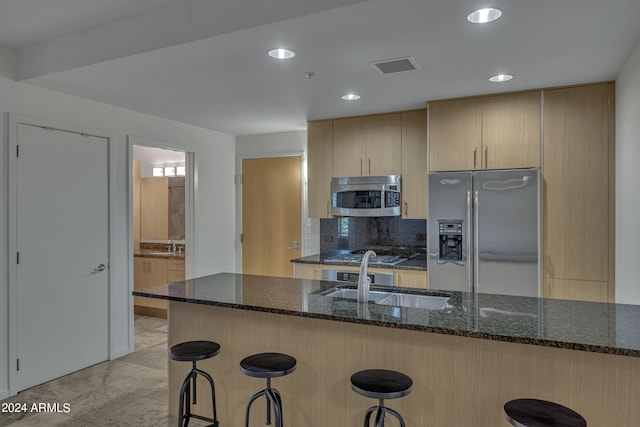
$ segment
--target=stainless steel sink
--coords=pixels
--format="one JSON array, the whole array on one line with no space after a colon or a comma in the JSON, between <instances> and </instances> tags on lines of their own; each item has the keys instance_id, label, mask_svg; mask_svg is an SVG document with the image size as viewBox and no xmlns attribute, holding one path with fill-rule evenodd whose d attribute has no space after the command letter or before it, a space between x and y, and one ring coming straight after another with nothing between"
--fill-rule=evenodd
<instances>
[{"instance_id":1,"label":"stainless steel sink","mask_svg":"<svg viewBox=\"0 0 640 427\"><path fill-rule=\"evenodd\" d=\"M410 307L432 310L439 310L446 307L450 296L428 295L401 293L393 293L388 298L381 300L378 304L395 306Z\"/></svg>"},{"instance_id":2,"label":"stainless steel sink","mask_svg":"<svg viewBox=\"0 0 640 427\"><path fill-rule=\"evenodd\" d=\"M357 300L357 289L347 288L335 288L323 293L324 296L339 298L350 299ZM381 291L369 291L369 300L376 303L379 303L390 296L389 292Z\"/></svg>"},{"instance_id":3,"label":"stainless steel sink","mask_svg":"<svg viewBox=\"0 0 640 427\"><path fill-rule=\"evenodd\" d=\"M439 310L447 307L451 295L443 293L425 294L421 293L399 292L394 290L384 291L374 290L369 292L369 301L382 305L419 308L431 310ZM328 297L357 300L357 289L344 287L339 287L328 290L321 294Z\"/></svg>"}]
</instances>

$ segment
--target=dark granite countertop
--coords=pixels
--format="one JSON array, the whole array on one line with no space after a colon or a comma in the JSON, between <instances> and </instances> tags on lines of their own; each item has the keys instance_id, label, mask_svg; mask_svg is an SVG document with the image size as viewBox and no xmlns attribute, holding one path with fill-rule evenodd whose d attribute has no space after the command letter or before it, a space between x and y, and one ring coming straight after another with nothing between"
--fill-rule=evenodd
<instances>
[{"instance_id":1,"label":"dark granite countertop","mask_svg":"<svg viewBox=\"0 0 640 427\"><path fill-rule=\"evenodd\" d=\"M418 257L393 265L389 265L369 264L369 268L394 269L425 271L427 270L427 265L426 256L418 256ZM309 264L316 264L338 266L346 266L359 267L361 263L348 263L342 262L338 263L334 262L326 262L322 256L318 254L290 260L292 263Z\"/></svg>"},{"instance_id":2,"label":"dark granite countertop","mask_svg":"<svg viewBox=\"0 0 640 427\"><path fill-rule=\"evenodd\" d=\"M323 292L340 285L330 281L271 277L225 273L212 275L133 292L137 296L298 316L452 335L636 357L640 357L640 306L483 294L474 295L462 292L451 292L449 303L444 309L436 310L379 305L372 302L365 305L349 300L324 296ZM398 288L394 291L409 291L426 294L435 291Z\"/></svg>"},{"instance_id":3,"label":"dark granite countertop","mask_svg":"<svg viewBox=\"0 0 640 427\"><path fill-rule=\"evenodd\" d=\"M185 260L185 256L184 252L172 252L168 251L148 250L143 249L143 250L133 252L135 257L155 258L162 259Z\"/></svg>"}]
</instances>

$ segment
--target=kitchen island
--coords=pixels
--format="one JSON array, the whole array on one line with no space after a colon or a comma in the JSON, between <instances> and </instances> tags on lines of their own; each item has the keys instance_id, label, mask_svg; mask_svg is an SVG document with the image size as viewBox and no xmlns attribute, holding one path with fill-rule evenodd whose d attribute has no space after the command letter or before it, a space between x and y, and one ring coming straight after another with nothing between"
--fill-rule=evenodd
<instances>
[{"instance_id":1,"label":"kitchen island","mask_svg":"<svg viewBox=\"0 0 640 427\"><path fill-rule=\"evenodd\" d=\"M223 351L217 356L198 365L213 375L217 388L218 410L221 425L242 426L247 399L265 384L239 373L239 361L247 355L267 351L283 352L298 358L298 368L294 374L273 381L283 395L285 426L361 426L364 410L375 403L352 392L348 382L351 374L361 369L380 368L399 370L414 378L414 391L404 398L387 402L389 406L399 411L409 426L508 426L502 415L502 405L513 398L532 397L556 401L580 412L592 426L633 426L640 417L640 333L640 306L541 299L482 294L476 296L454 292L446 305L437 311L372 303L364 307L352 301L322 295L336 286L335 282L222 273L135 292L137 296L169 300L169 345L188 340L211 339L221 344ZM176 415L179 386L189 366L175 362L169 362L169 413ZM263 413L257 410L252 417L252 426L264 425ZM205 387L199 387L199 402L207 402Z\"/></svg>"}]
</instances>

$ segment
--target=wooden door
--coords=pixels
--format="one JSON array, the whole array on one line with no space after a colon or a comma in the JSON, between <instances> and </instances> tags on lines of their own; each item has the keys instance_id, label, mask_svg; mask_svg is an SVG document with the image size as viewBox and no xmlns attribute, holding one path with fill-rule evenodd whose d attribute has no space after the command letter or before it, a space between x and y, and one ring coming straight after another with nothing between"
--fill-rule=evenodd
<instances>
[{"instance_id":1,"label":"wooden door","mask_svg":"<svg viewBox=\"0 0 640 427\"><path fill-rule=\"evenodd\" d=\"M402 190L403 206L402 217L406 219L425 219L427 215L427 176L428 172L427 163L427 110L421 110L402 113Z\"/></svg>"},{"instance_id":2,"label":"wooden door","mask_svg":"<svg viewBox=\"0 0 640 427\"><path fill-rule=\"evenodd\" d=\"M480 98L434 102L429 104L429 171L447 171L480 169L482 127L482 102Z\"/></svg>"},{"instance_id":3,"label":"wooden door","mask_svg":"<svg viewBox=\"0 0 640 427\"><path fill-rule=\"evenodd\" d=\"M17 124L17 142L20 150L16 170L16 239L20 257L16 272L16 337L16 351L20 367L15 371L17 392L106 360L109 354L109 139L21 124Z\"/></svg>"},{"instance_id":4,"label":"wooden door","mask_svg":"<svg viewBox=\"0 0 640 427\"><path fill-rule=\"evenodd\" d=\"M335 177L345 177L366 175L365 170L365 134L366 118L362 117L356 117L354 118L349 118L333 120L333 173Z\"/></svg>"},{"instance_id":5,"label":"wooden door","mask_svg":"<svg viewBox=\"0 0 640 427\"><path fill-rule=\"evenodd\" d=\"M482 144L481 169L502 169L536 167L540 167L541 127L541 92L537 91L486 97L482 98Z\"/></svg>"},{"instance_id":6,"label":"wooden door","mask_svg":"<svg viewBox=\"0 0 640 427\"><path fill-rule=\"evenodd\" d=\"M584 281L599 282L603 287L608 285L610 264L610 223L613 219L610 212L610 183L609 158L611 151L609 138L611 89L609 84L604 84L544 91L544 270L545 290L556 289L560 286L582 286ZM557 291L558 295L570 293ZM600 294L590 290L589 294ZM556 295L544 295L551 298ZM558 280L556 284L550 282Z\"/></svg>"},{"instance_id":7,"label":"wooden door","mask_svg":"<svg viewBox=\"0 0 640 427\"><path fill-rule=\"evenodd\" d=\"M392 175L396 175L401 174L401 155L402 133L402 117L401 113L395 113L391 114L377 115L366 117L365 142L365 154L363 175L367 176Z\"/></svg>"},{"instance_id":8,"label":"wooden door","mask_svg":"<svg viewBox=\"0 0 640 427\"><path fill-rule=\"evenodd\" d=\"M308 190L308 215L312 218L331 218L331 180L333 176L333 120L322 121L309 122L307 132L308 137L307 148Z\"/></svg>"},{"instance_id":9,"label":"wooden door","mask_svg":"<svg viewBox=\"0 0 640 427\"><path fill-rule=\"evenodd\" d=\"M298 156L256 159L246 159L242 161L242 245L243 273L287 277L293 277L293 266L290 259L301 257L301 158ZM294 249L297 243L298 249Z\"/></svg>"},{"instance_id":10,"label":"wooden door","mask_svg":"<svg viewBox=\"0 0 640 427\"><path fill-rule=\"evenodd\" d=\"M167 177L155 177L153 178L141 178L141 239L147 239L169 240L169 186Z\"/></svg>"}]
</instances>

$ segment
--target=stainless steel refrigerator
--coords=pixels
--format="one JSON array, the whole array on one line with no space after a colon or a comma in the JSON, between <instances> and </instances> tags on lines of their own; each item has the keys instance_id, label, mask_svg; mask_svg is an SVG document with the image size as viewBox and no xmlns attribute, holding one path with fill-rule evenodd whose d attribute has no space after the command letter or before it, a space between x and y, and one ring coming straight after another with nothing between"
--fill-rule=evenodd
<instances>
[{"instance_id":1,"label":"stainless steel refrigerator","mask_svg":"<svg viewBox=\"0 0 640 427\"><path fill-rule=\"evenodd\" d=\"M540 176L539 169L515 169L511 170L497 170L429 173L428 259L428 282L430 288L471 292L527 296L540 296Z\"/></svg>"}]
</instances>

